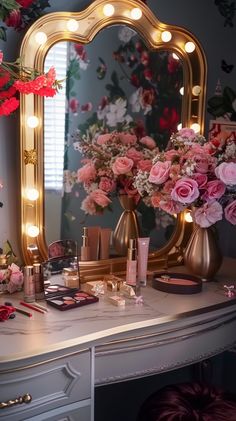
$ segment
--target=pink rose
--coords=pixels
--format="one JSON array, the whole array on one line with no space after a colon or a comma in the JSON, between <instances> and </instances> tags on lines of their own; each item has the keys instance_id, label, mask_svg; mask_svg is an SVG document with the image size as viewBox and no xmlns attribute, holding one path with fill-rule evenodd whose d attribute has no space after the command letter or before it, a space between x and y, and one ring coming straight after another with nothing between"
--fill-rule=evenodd
<instances>
[{"instance_id":1,"label":"pink rose","mask_svg":"<svg viewBox=\"0 0 236 421\"><path fill-rule=\"evenodd\" d=\"M159 161L155 164L154 164L150 171L150 173L148 181L149 181L157 185L162 184L168 179L170 171L171 163L170 161L164 161L166 162Z\"/></svg>"},{"instance_id":2,"label":"pink rose","mask_svg":"<svg viewBox=\"0 0 236 421\"><path fill-rule=\"evenodd\" d=\"M210 164L209 160L209 156L204 153L205 154L199 153L197 154L196 154L194 158L196 165L196 172L205 174L206 173L208 172L209 168L209 164Z\"/></svg>"},{"instance_id":3,"label":"pink rose","mask_svg":"<svg viewBox=\"0 0 236 421\"><path fill-rule=\"evenodd\" d=\"M82 201L81 205L81 209L87 214L94 215L96 214L96 206L94 200L89 196L88 196Z\"/></svg>"},{"instance_id":4,"label":"pink rose","mask_svg":"<svg viewBox=\"0 0 236 421\"><path fill-rule=\"evenodd\" d=\"M166 212L172 215L182 212L184 208L184 206L179 203L176 202L172 200L168 200L168 201L161 200L159 204L159 207Z\"/></svg>"},{"instance_id":5,"label":"pink rose","mask_svg":"<svg viewBox=\"0 0 236 421\"><path fill-rule=\"evenodd\" d=\"M168 161L174 161L172 160L176 157L178 157L178 152L176 150L172 149L168 150L165 153L165 159Z\"/></svg>"},{"instance_id":6,"label":"pink rose","mask_svg":"<svg viewBox=\"0 0 236 421\"><path fill-rule=\"evenodd\" d=\"M151 160L147 160L143 159L144 160L140 160L137 164L137 168L142 171L150 172L152 166L152 162Z\"/></svg>"},{"instance_id":7,"label":"pink rose","mask_svg":"<svg viewBox=\"0 0 236 421\"><path fill-rule=\"evenodd\" d=\"M185 138L191 141L196 137L196 134L193 129L187 128L183 128L179 130L178 135L180 135L180 136Z\"/></svg>"},{"instance_id":8,"label":"pink rose","mask_svg":"<svg viewBox=\"0 0 236 421\"><path fill-rule=\"evenodd\" d=\"M222 181L218 180L212 180L207 183L206 188L207 189L206 194L208 199L218 199L222 197L225 192L226 188L225 184Z\"/></svg>"},{"instance_id":9,"label":"pink rose","mask_svg":"<svg viewBox=\"0 0 236 421\"><path fill-rule=\"evenodd\" d=\"M218 221L222 219L223 214L223 210L221 205L217 201L213 201L213 202L206 203L201 207L194 211L193 216L193 218L198 225L203 228L206 228L214 224Z\"/></svg>"},{"instance_id":10,"label":"pink rose","mask_svg":"<svg viewBox=\"0 0 236 421\"><path fill-rule=\"evenodd\" d=\"M150 136L145 136L140 139L140 143L144 145L149 149L152 150L156 148L157 147L156 143L153 138L149 137Z\"/></svg>"},{"instance_id":11,"label":"pink rose","mask_svg":"<svg viewBox=\"0 0 236 421\"><path fill-rule=\"evenodd\" d=\"M116 183L111 179L107 177L101 177L100 183L99 184L99 188L107 193L109 193L115 190L116 186Z\"/></svg>"},{"instance_id":12,"label":"pink rose","mask_svg":"<svg viewBox=\"0 0 236 421\"><path fill-rule=\"evenodd\" d=\"M92 103L90 102L87 103L82 105L81 107L81 111L82 113L91 111L93 107Z\"/></svg>"},{"instance_id":13,"label":"pink rose","mask_svg":"<svg viewBox=\"0 0 236 421\"><path fill-rule=\"evenodd\" d=\"M113 173L116 175L125 174L129 173L133 167L134 163L133 160L126 157L118 157L115 161L112 166Z\"/></svg>"},{"instance_id":14,"label":"pink rose","mask_svg":"<svg viewBox=\"0 0 236 421\"><path fill-rule=\"evenodd\" d=\"M105 191L99 190L101 189L97 189L90 193L90 197L95 203L103 208L107 206L111 203L111 201L108 197L104 192Z\"/></svg>"},{"instance_id":15,"label":"pink rose","mask_svg":"<svg viewBox=\"0 0 236 421\"><path fill-rule=\"evenodd\" d=\"M185 204L189 204L194 202L199 196L199 194L198 185L196 181L186 177L186 178L179 179L176 183L171 193L171 198L176 201Z\"/></svg>"},{"instance_id":16,"label":"pink rose","mask_svg":"<svg viewBox=\"0 0 236 421\"><path fill-rule=\"evenodd\" d=\"M86 164L77 171L77 181L80 182L84 183L88 183L95 179L96 177L96 170L94 164L91 162L89 162Z\"/></svg>"},{"instance_id":17,"label":"pink rose","mask_svg":"<svg viewBox=\"0 0 236 421\"><path fill-rule=\"evenodd\" d=\"M138 151L133 147L132 147L127 151L126 155L128 158L133 160L134 164L138 164L136 163L141 160L142 158L143 160L143 156L142 152Z\"/></svg>"},{"instance_id":18,"label":"pink rose","mask_svg":"<svg viewBox=\"0 0 236 421\"><path fill-rule=\"evenodd\" d=\"M217 177L218 178L224 183L227 185L236 185L236 163L232 162L226 163L228 162L224 162L215 168L215 173Z\"/></svg>"},{"instance_id":19,"label":"pink rose","mask_svg":"<svg viewBox=\"0 0 236 421\"><path fill-rule=\"evenodd\" d=\"M135 144L137 142L137 138L135 134L125 133L121 132L123 133L119 133L119 137L122 144L126 145L131 144Z\"/></svg>"},{"instance_id":20,"label":"pink rose","mask_svg":"<svg viewBox=\"0 0 236 421\"><path fill-rule=\"evenodd\" d=\"M224 211L226 220L230 222L231 224L236 225L236 200L234 200L226 206Z\"/></svg>"},{"instance_id":21,"label":"pink rose","mask_svg":"<svg viewBox=\"0 0 236 421\"><path fill-rule=\"evenodd\" d=\"M102 145L108 142L111 138L111 134L107 133L108 134L103 134L98 136L97 140L97 144Z\"/></svg>"},{"instance_id":22,"label":"pink rose","mask_svg":"<svg viewBox=\"0 0 236 421\"><path fill-rule=\"evenodd\" d=\"M193 179L197 182L199 189L201 189L206 186L207 182L208 178L207 180L207 176L206 174L196 173L193 175Z\"/></svg>"}]
</instances>

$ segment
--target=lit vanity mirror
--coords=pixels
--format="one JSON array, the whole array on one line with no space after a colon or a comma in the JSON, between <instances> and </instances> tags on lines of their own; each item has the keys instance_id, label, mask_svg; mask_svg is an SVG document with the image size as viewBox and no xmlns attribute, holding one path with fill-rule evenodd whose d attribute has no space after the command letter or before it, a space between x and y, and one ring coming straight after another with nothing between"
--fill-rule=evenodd
<instances>
[{"instance_id":1,"label":"lit vanity mirror","mask_svg":"<svg viewBox=\"0 0 236 421\"><path fill-rule=\"evenodd\" d=\"M80 250L83 226L108 228L114 231L122 210L117 197L112 202L112 212L105 211L102 216L86 215L80 207L85 195L82 185L76 182L76 174L81 165L82 156L78 148L80 138L123 128L135 130L153 138L160 149L165 149L171 133L180 125L192 127L202 132L205 94L206 66L204 54L197 40L184 29L160 23L144 3L137 1L115 1L108 6L106 1L97 0L84 11L76 13L52 13L38 20L27 33L22 44L21 53L26 59L26 65L46 70L53 64L57 71L57 78L65 79L62 90L56 97L43 100L32 96L22 97L21 106L21 161L22 201L21 205L23 254L26 262L30 263L32 258L28 245L34 243L38 250L38 260L48 259L48 245L54 241L71 239L76 241ZM175 264L181 261L183 248L187 240L190 228L182 214L176 218L147 207L141 201L136 208L142 236L150 236L150 246L149 265ZM81 272L89 276L98 271L123 271L126 257L117 257L111 243L110 258L105 260L81 262ZM31 127L26 123L32 114L39 118L38 127ZM38 197L33 201L27 193L33 189L38 190ZM43 40L38 44L34 41L40 32Z\"/></svg>"}]
</instances>

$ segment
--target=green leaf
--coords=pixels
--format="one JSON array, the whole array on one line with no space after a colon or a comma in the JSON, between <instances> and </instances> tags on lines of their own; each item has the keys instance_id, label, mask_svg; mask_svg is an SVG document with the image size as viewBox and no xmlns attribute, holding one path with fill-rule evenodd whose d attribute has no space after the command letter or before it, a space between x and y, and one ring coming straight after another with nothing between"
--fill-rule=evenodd
<instances>
[{"instance_id":1,"label":"green leaf","mask_svg":"<svg viewBox=\"0 0 236 421\"><path fill-rule=\"evenodd\" d=\"M225 87L223 93L224 98L225 96L226 101L230 103L231 105L233 101L234 101L236 97L236 93L229 87Z\"/></svg>"},{"instance_id":2,"label":"green leaf","mask_svg":"<svg viewBox=\"0 0 236 421\"><path fill-rule=\"evenodd\" d=\"M20 7L19 3L18 3L14 0L1 0L1 7L2 7L10 11L13 10L17 9L17 11Z\"/></svg>"},{"instance_id":3,"label":"green leaf","mask_svg":"<svg viewBox=\"0 0 236 421\"><path fill-rule=\"evenodd\" d=\"M0 39L4 41L6 41L6 28L5 28L1 26L0 29Z\"/></svg>"}]
</instances>

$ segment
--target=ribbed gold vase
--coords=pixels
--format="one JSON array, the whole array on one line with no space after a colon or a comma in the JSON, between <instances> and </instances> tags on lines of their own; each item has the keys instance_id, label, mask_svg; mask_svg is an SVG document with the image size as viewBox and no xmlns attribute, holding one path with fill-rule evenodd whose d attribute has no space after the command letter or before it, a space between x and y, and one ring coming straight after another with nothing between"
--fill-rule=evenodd
<instances>
[{"instance_id":1,"label":"ribbed gold vase","mask_svg":"<svg viewBox=\"0 0 236 421\"><path fill-rule=\"evenodd\" d=\"M218 245L216 234L214 228L211 227L207 228L202 228L197 226L193 232L190 238L184 253L184 263L191 273L198 276L202 278L203 281L208 281L213 280L215 275L220 267L222 263L222 255L220 249Z\"/></svg>"},{"instance_id":2,"label":"ribbed gold vase","mask_svg":"<svg viewBox=\"0 0 236 421\"><path fill-rule=\"evenodd\" d=\"M126 257L129 243L129 239L134 238L138 238L140 234L140 228L138 218L135 210L137 206L135 200L127 195L120 195L119 200L121 205L124 210L121 215L116 226L113 236L113 244L114 248L118 255Z\"/></svg>"}]
</instances>

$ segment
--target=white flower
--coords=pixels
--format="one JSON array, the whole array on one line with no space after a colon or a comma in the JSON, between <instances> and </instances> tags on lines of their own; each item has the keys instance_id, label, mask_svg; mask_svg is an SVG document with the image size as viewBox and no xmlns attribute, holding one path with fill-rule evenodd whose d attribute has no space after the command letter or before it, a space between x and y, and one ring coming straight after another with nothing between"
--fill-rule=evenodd
<instances>
[{"instance_id":1,"label":"white flower","mask_svg":"<svg viewBox=\"0 0 236 421\"><path fill-rule=\"evenodd\" d=\"M123 98L118 98L115 102L114 104L110 104L109 111L106 116L108 126L113 127L114 127L119 123L120 123L124 122L125 118L125 115L127 111L127 101L122 99Z\"/></svg>"}]
</instances>

